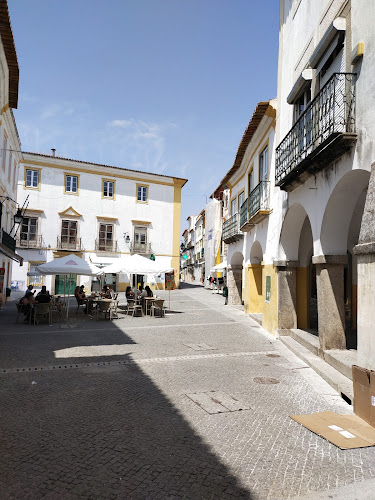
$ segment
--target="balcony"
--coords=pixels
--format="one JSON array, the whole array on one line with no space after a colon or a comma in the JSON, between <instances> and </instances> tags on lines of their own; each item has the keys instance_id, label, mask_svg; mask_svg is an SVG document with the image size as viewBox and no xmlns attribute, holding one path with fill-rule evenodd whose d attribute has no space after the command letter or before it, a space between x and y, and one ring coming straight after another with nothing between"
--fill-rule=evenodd
<instances>
[{"instance_id":1,"label":"balcony","mask_svg":"<svg viewBox=\"0 0 375 500\"><path fill-rule=\"evenodd\" d=\"M253 190L240 208L240 230L247 233L254 225L259 223L265 219L270 213L270 181L261 181Z\"/></svg>"},{"instance_id":2,"label":"balcony","mask_svg":"<svg viewBox=\"0 0 375 500\"><path fill-rule=\"evenodd\" d=\"M102 252L113 253L118 252L118 250L117 241L100 239L95 241L95 250L98 251Z\"/></svg>"},{"instance_id":3,"label":"balcony","mask_svg":"<svg viewBox=\"0 0 375 500\"><path fill-rule=\"evenodd\" d=\"M16 246L19 248L28 248L26 249L35 248L41 248L44 246L43 242L42 237L41 235L31 234L26 234L24 233L20 235L20 236L17 240Z\"/></svg>"},{"instance_id":4,"label":"balcony","mask_svg":"<svg viewBox=\"0 0 375 500\"><path fill-rule=\"evenodd\" d=\"M147 254L151 255L152 251L150 243L136 243L132 242L130 245L130 250L131 254L139 254L143 255Z\"/></svg>"},{"instance_id":5,"label":"balcony","mask_svg":"<svg viewBox=\"0 0 375 500\"><path fill-rule=\"evenodd\" d=\"M239 214L235 214L223 223L222 234L222 240L227 244L233 243L243 238L243 234L241 232L239 228Z\"/></svg>"},{"instance_id":6,"label":"balcony","mask_svg":"<svg viewBox=\"0 0 375 500\"><path fill-rule=\"evenodd\" d=\"M1 243L6 247L13 252L15 252L16 246L16 240L12 237L8 233L3 230L2 229L1 238Z\"/></svg>"},{"instance_id":7,"label":"balcony","mask_svg":"<svg viewBox=\"0 0 375 500\"><path fill-rule=\"evenodd\" d=\"M276 185L286 191L292 191L307 180L311 176L315 174L336 160L351 149L356 140L355 123L355 97L354 88L355 74L349 73L335 73L320 91L318 95L314 98L287 135L276 149Z\"/></svg>"},{"instance_id":8,"label":"balcony","mask_svg":"<svg viewBox=\"0 0 375 500\"><path fill-rule=\"evenodd\" d=\"M57 249L60 250L74 251L78 251L82 250L81 238L70 238L67 236L64 237L57 237Z\"/></svg>"}]
</instances>

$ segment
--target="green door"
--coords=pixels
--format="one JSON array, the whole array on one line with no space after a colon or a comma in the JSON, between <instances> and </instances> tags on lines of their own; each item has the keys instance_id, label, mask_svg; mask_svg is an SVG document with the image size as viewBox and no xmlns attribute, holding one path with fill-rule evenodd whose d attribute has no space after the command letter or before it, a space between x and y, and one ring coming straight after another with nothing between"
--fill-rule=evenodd
<instances>
[{"instance_id":1,"label":"green door","mask_svg":"<svg viewBox=\"0 0 375 500\"><path fill-rule=\"evenodd\" d=\"M64 280L66 279L65 289L65 293L70 295L74 295L74 292L76 287L77 279L77 275L72 275L68 276L62 275L56 275L55 280L55 295L64 295Z\"/></svg>"}]
</instances>

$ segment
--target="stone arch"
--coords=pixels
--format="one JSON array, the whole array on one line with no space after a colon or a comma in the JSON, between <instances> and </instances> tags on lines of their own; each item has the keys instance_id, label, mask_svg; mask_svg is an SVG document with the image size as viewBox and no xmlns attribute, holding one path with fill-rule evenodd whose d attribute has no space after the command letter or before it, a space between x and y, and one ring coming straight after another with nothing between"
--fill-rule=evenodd
<instances>
[{"instance_id":1,"label":"stone arch","mask_svg":"<svg viewBox=\"0 0 375 500\"><path fill-rule=\"evenodd\" d=\"M250 264L260 264L263 260L263 251L260 243L256 240L253 244L251 248L250 255Z\"/></svg>"},{"instance_id":2,"label":"stone arch","mask_svg":"<svg viewBox=\"0 0 375 500\"><path fill-rule=\"evenodd\" d=\"M237 251L231 257L230 265L233 266L241 266L242 268L244 258L242 253Z\"/></svg>"},{"instance_id":3,"label":"stone arch","mask_svg":"<svg viewBox=\"0 0 375 500\"><path fill-rule=\"evenodd\" d=\"M278 257L280 261L298 261L300 237L303 225L307 216L307 213L303 206L299 203L294 203L288 210L285 216L280 236Z\"/></svg>"}]
</instances>

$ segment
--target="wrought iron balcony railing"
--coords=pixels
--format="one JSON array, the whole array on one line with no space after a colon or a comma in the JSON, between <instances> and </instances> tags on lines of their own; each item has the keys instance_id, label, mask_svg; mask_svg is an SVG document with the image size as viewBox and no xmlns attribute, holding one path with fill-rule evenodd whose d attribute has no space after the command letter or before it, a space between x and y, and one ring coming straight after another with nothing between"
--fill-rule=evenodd
<instances>
[{"instance_id":1,"label":"wrought iron balcony railing","mask_svg":"<svg viewBox=\"0 0 375 500\"><path fill-rule=\"evenodd\" d=\"M240 225L241 231L247 223L251 223L253 225L259 222L267 216L270 210L270 181L261 181L253 190L240 208Z\"/></svg>"},{"instance_id":2,"label":"wrought iron balcony railing","mask_svg":"<svg viewBox=\"0 0 375 500\"><path fill-rule=\"evenodd\" d=\"M95 251L113 252L117 252L118 250L117 241L116 241L100 239L95 241Z\"/></svg>"},{"instance_id":3,"label":"wrought iron balcony railing","mask_svg":"<svg viewBox=\"0 0 375 500\"><path fill-rule=\"evenodd\" d=\"M232 216L226 221L224 221L222 229L222 240L226 243L231 243L238 240L242 238L243 236L239 228L239 214L237 213Z\"/></svg>"},{"instance_id":4,"label":"wrought iron balcony railing","mask_svg":"<svg viewBox=\"0 0 375 500\"><path fill-rule=\"evenodd\" d=\"M1 243L13 252L15 252L16 246L16 240L5 231L3 229L1 232Z\"/></svg>"},{"instance_id":5,"label":"wrought iron balcony railing","mask_svg":"<svg viewBox=\"0 0 375 500\"><path fill-rule=\"evenodd\" d=\"M67 236L63 237L57 237L57 248L63 250L70 250L77 251L82 249L81 240L81 238L72 238Z\"/></svg>"},{"instance_id":6,"label":"wrought iron balcony railing","mask_svg":"<svg viewBox=\"0 0 375 500\"><path fill-rule=\"evenodd\" d=\"M17 240L16 246L22 248L41 248L45 245L43 245L43 240L41 235L33 234L28 234L22 233Z\"/></svg>"},{"instance_id":7,"label":"wrought iron balcony railing","mask_svg":"<svg viewBox=\"0 0 375 500\"><path fill-rule=\"evenodd\" d=\"M140 243L136 243L132 242L130 245L130 251L131 253L146 254L151 254L152 252L150 243L143 243L145 244Z\"/></svg>"},{"instance_id":8,"label":"wrought iron balcony railing","mask_svg":"<svg viewBox=\"0 0 375 500\"><path fill-rule=\"evenodd\" d=\"M276 149L276 185L281 187L299 177L310 165L315 157L318 163L318 154L337 137L349 133L352 137L347 137L348 140L339 147L335 146L336 151L332 150L329 159L326 153L319 160L321 164L315 171L319 170L327 164L328 158L331 162L350 148L353 143L353 135L355 131L355 89L354 84L356 75L352 73L335 73L328 81L309 105Z\"/></svg>"}]
</instances>

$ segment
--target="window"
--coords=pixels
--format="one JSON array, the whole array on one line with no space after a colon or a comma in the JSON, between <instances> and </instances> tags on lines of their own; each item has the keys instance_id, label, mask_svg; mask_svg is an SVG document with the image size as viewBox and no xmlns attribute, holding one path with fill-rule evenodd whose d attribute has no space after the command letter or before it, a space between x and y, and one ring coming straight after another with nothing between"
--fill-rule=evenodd
<instances>
[{"instance_id":1,"label":"window","mask_svg":"<svg viewBox=\"0 0 375 500\"><path fill-rule=\"evenodd\" d=\"M244 200L244 191L243 191L239 194L238 199L238 205L240 211L242 204L243 206Z\"/></svg>"},{"instance_id":2,"label":"window","mask_svg":"<svg viewBox=\"0 0 375 500\"><path fill-rule=\"evenodd\" d=\"M10 184L11 180L12 163L12 150L9 151L8 164L8 181Z\"/></svg>"},{"instance_id":3,"label":"window","mask_svg":"<svg viewBox=\"0 0 375 500\"><path fill-rule=\"evenodd\" d=\"M33 275L31 277L29 274L27 281L29 286L30 284L38 288L44 285L44 276L38 273L38 272L36 268L40 265L44 263L42 262L29 262L29 273Z\"/></svg>"},{"instance_id":4,"label":"window","mask_svg":"<svg viewBox=\"0 0 375 500\"><path fill-rule=\"evenodd\" d=\"M234 216L236 212L236 201L234 198L231 202L231 216Z\"/></svg>"},{"instance_id":5,"label":"window","mask_svg":"<svg viewBox=\"0 0 375 500\"><path fill-rule=\"evenodd\" d=\"M18 166L16 160L14 160L14 164L13 179L13 187L14 191L16 189L17 181L17 174Z\"/></svg>"},{"instance_id":6,"label":"window","mask_svg":"<svg viewBox=\"0 0 375 500\"><path fill-rule=\"evenodd\" d=\"M39 170L36 170L26 169L26 173L25 186L28 188L33 188L37 189L39 185L39 174L40 174Z\"/></svg>"},{"instance_id":7,"label":"window","mask_svg":"<svg viewBox=\"0 0 375 500\"><path fill-rule=\"evenodd\" d=\"M266 181L268 180L268 146L266 146L262 151L260 154L259 159L259 182Z\"/></svg>"},{"instance_id":8,"label":"window","mask_svg":"<svg viewBox=\"0 0 375 500\"><path fill-rule=\"evenodd\" d=\"M306 109L311 100L311 82L309 82L308 86L307 86L299 97L298 97L294 103L294 121L295 123L298 119Z\"/></svg>"},{"instance_id":9,"label":"window","mask_svg":"<svg viewBox=\"0 0 375 500\"><path fill-rule=\"evenodd\" d=\"M253 168L252 168L249 173L248 178L248 190L249 194L253 191L254 187L254 173Z\"/></svg>"},{"instance_id":10,"label":"window","mask_svg":"<svg viewBox=\"0 0 375 500\"><path fill-rule=\"evenodd\" d=\"M21 224L20 241L20 246L36 246L37 242L38 228L38 218L34 217L24 217Z\"/></svg>"},{"instance_id":11,"label":"window","mask_svg":"<svg viewBox=\"0 0 375 500\"><path fill-rule=\"evenodd\" d=\"M102 194L104 198L114 198L114 181L104 180L103 181L102 190Z\"/></svg>"},{"instance_id":12,"label":"window","mask_svg":"<svg viewBox=\"0 0 375 500\"><path fill-rule=\"evenodd\" d=\"M139 185L137 185L137 201L139 202L146 203L147 201L147 186Z\"/></svg>"},{"instance_id":13,"label":"window","mask_svg":"<svg viewBox=\"0 0 375 500\"><path fill-rule=\"evenodd\" d=\"M68 193L78 193L78 176L76 176L65 174L65 192Z\"/></svg>"},{"instance_id":14,"label":"window","mask_svg":"<svg viewBox=\"0 0 375 500\"><path fill-rule=\"evenodd\" d=\"M143 227L135 227L134 230L134 240L135 246L140 248L145 248L147 243L147 228Z\"/></svg>"},{"instance_id":15,"label":"window","mask_svg":"<svg viewBox=\"0 0 375 500\"><path fill-rule=\"evenodd\" d=\"M108 250L113 250L113 226L112 224L108 224L102 223L99 227L99 244L98 249L106 251L104 250L110 251Z\"/></svg>"},{"instance_id":16,"label":"window","mask_svg":"<svg viewBox=\"0 0 375 500\"><path fill-rule=\"evenodd\" d=\"M78 222L71 220L62 220L61 237L61 248L68 248L75 249L77 244L77 232Z\"/></svg>"}]
</instances>

